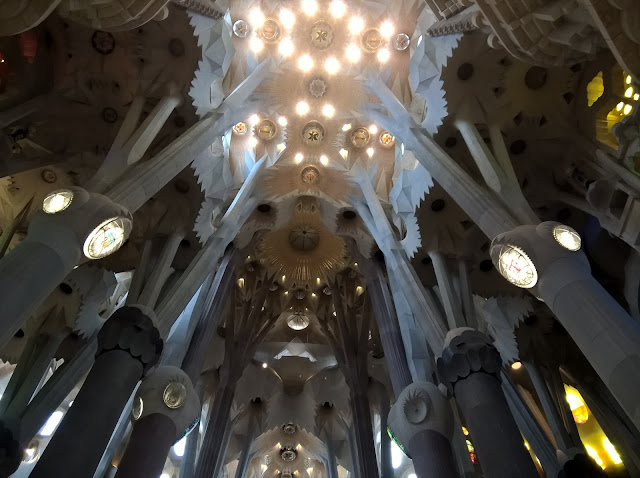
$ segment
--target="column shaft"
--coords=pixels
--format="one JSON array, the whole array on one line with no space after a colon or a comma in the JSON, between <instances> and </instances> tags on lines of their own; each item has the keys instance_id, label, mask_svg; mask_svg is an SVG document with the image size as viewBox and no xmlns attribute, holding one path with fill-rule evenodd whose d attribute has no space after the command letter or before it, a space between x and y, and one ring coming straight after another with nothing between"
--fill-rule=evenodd
<instances>
[{"instance_id":1,"label":"column shaft","mask_svg":"<svg viewBox=\"0 0 640 478\"><path fill-rule=\"evenodd\" d=\"M129 352L121 350L112 350L98 356L93 367L75 400L30 476L32 478L48 478L58 476L63 469L65 478L86 478L93 475L122 411L128 400L135 386L142 376L143 364L131 356Z\"/></svg>"},{"instance_id":2,"label":"column shaft","mask_svg":"<svg viewBox=\"0 0 640 478\"><path fill-rule=\"evenodd\" d=\"M229 424L229 417L234 395L234 387L227 384L221 384L212 405L196 469L195 478L210 478L214 476L215 471L219 469L221 463L224 459L228 443L225 443L226 431Z\"/></svg>"},{"instance_id":3,"label":"column shaft","mask_svg":"<svg viewBox=\"0 0 640 478\"><path fill-rule=\"evenodd\" d=\"M524 447L523 440L512 415L498 380L493 376L483 372L475 372L456 382L454 386L454 393L465 419L474 442L482 468L485 473L486 478L537 478L538 474L528 453Z\"/></svg>"},{"instance_id":4,"label":"column shaft","mask_svg":"<svg viewBox=\"0 0 640 478\"><path fill-rule=\"evenodd\" d=\"M365 394L352 392L350 399L352 407L353 418L356 446L357 459L359 464L359 469L361 476L369 478L378 478L378 472L377 462L374 445L374 441L368 397Z\"/></svg>"},{"instance_id":5,"label":"column shaft","mask_svg":"<svg viewBox=\"0 0 640 478\"><path fill-rule=\"evenodd\" d=\"M116 478L157 478L162 472L168 454L176 435L175 424L171 419L164 415L157 413L143 417L135 422L130 439L117 471Z\"/></svg>"},{"instance_id":6,"label":"column shaft","mask_svg":"<svg viewBox=\"0 0 640 478\"><path fill-rule=\"evenodd\" d=\"M408 447L411 452L414 466L418 478L457 478L457 473L450 442L446 437L434 430L424 430L414 434Z\"/></svg>"}]
</instances>

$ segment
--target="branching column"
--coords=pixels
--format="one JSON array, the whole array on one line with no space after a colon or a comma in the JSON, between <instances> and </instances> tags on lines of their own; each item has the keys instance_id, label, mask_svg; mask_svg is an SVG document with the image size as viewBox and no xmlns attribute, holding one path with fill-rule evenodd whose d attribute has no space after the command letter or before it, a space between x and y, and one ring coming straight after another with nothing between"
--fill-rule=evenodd
<instances>
[{"instance_id":1,"label":"branching column","mask_svg":"<svg viewBox=\"0 0 640 478\"><path fill-rule=\"evenodd\" d=\"M467 328L459 328L448 332L443 352L437 363L438 373L441 380L454 395L466 420L467 427L474 438L474 443L483 470L487 478L536 478L538 474L528 452L524 447L522 438L504 395L499 380L502 363L501 357L487 336L475 330Z\"/></svg>"},{"instance_id":2,"label":"branching column","mask_svg":"<svg viewBox=\"0 0 640 478\"><path fill-rule=\"evenodd\" d=\"M145 372L156 364L162 351L163 342L150 317L136 307L123 307L115 312L102 328L98 336L98 349L95 363L76 398L31 474L31 478L48 478L59 475L62 469L66 478L85 478L93 475L123 409L135 387Z\"/></svg>"}]
</instances>

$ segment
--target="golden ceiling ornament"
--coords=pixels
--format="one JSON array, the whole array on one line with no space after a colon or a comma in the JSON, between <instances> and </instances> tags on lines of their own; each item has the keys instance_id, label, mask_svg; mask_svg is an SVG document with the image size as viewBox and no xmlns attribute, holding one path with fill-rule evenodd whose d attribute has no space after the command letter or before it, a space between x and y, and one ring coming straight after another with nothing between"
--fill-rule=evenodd
<instances>
[{"instance_id":1,"label":"golden ceiling ornament","mask_svg":"<svg viewBox=\"0 0 640 478\"><path fill-rule=\"evenodd\" d=\"M328 48L332 43L334 38L333 27L325 21L318 21L312 25L310 32L310 36L311 44L320 50L324 50Z\"/></svg>"},{"instance_id":2,"label":"golden ceiling ornament","mask_svg":"<svg viewBox=\"0 0 640 478\"><path fill-rule=\"evenodd\" d=\"M260 139L266 141L270 141L277 135L278 129L276 125L272 120L268 119L262 119L254 128L254 134Z\"/></svg>"},{"instance_id":3,"label":"golden ceiling ornament","mask_svg":"<svg viewBox=\"0 0 640 478\"><path fill-rule=\"evenodd\" d=\"M325 131L323 125L317 121L311 121L305 125L302 134L302 141L308 146L314 147L319 145L323 140L325 136Z\"/></svg>"},{"instance_id":4,"label":"golden ceiling ornament","mask_svg":"<svg viewBox=\"0 0 640 478\"><path fill-rule=\"evenodd\" d=\"M370 134L368 130L363 127L359 127L354 130L351 134L350 138L353 145L358 148L362 148L368 144L370 139Z\"/></svg>"},{"instance_id":5,"label":"golden ceiling ornament","mask_svg":"<svg viewBox=\"0 0 640 478\"><path fill-rule=\"evenodd\" d=\"M378 29L374 28L370 28L363 33L362 40L362 44L365 50L371 53L375 52L379 48L385 43L385 39Z\"/></svg>"},{"instance_id":6,"label":"golden ceiling ornament","mask_svg":"<svg viewBox=\"0 0 640 478\"><path fill-rule=\"evenodd\" d=\"M317 168L313 166L308 166L303 169L301 173L301 177L304 182L308 184L315 184L318 182L320 174Z\"/></svg>"},{"instance_id":7,"label":"golden ceiling ornament","mask_svg":"<svg viewBox=\"0 0 640 478\"><path fill-rule=\"evenodd\" d=\"M275 271L279 277L284 275L286 284L294 284L298 287L306 285L315 285L318 277L326 277L342 270L346 265L345 257L347 253L344 241L340 238L332 234L324 227L319 211L309 212L308 208L301 207L301 211L294 207L294 213L288 225L281 229L265 234L258 247L258 256L270 270Z\"/></svg>"},{"instance_id":8,"label":"golden ceiling ornament","mask_svg":"<svg viewBox=\"0 0 640 478\"><path fill-rule=\"evenodd\" d=\"M281 31L280 26L277 21L270 18L267 18L259 29L258 33L263 40L268 43L275 43L279 40Z\"/></svg>"}]
</instances>

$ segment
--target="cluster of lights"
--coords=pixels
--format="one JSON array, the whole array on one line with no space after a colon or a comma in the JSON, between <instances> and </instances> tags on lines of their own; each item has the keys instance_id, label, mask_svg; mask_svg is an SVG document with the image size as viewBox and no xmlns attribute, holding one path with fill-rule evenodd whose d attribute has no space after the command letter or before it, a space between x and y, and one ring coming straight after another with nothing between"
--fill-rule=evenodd
<instances>
[{"instance_id":1,"label":"cluster of lights","mask_svg":"<svg viewBox=\"0 0 640 478\"><path fill-rule=\"evenodd\" d=\"M632 85L632 78L630 75L626 75L625 82L625 89L624 96L626 100L618 103L615 109L619 116L627 116L633 112L634 107L631 103L631 101L636 102L640 99L640 93L637 93Z\"/></svg>"}]
</instances>

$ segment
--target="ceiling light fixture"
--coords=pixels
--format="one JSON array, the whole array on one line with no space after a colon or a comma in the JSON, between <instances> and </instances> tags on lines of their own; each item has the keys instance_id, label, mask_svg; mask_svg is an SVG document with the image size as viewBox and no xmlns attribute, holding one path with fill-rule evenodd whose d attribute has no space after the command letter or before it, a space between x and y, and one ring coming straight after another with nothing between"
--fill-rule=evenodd
<instances>
[{"instance_id":1,"label":"ceiling light fixture","mask_svg":"<svg viewBox=\"0 0 640 478\"><path fill-rule=\"evenodd\" d=\"M278 120L278 124L283 127L287 126L288 122L286 117L282 116L279 116L277 122Z\"/></svg>"},{"instance_id":2,"label":"ceiling light fixture","mask_svg":"<svg viewBox=\"0 0 640 478\"><path fill-rule=\"evenodd\" d=\"M378 133L378 127L374 124L373 124L369 126L369 132L374 135Z\"/></svg>"},{"instance_id":3,"label":"ceiling light fixture","mask_svg":"<svg viewBox=\"0 0 640 478\"><path fill-rule=\"evenodd\" d=\"M352 17L349 21L348 25L349 29L352 34L359 34L364 28L364 22L362 18L360 17Z\"/></svg>"},{"instance_id":4,"label":"ceiling light fixture","mask_svg":"<svg viewBox=\"0 0 640 478\"><path fill-rule=\"evenodd\" d=\"M295 48L294 44L290 38L285 38L280 41L278 49L279 53L284 57L288 57L294 52Z\"/></svg>"},{"instance_id":5,"label":"ceiling light fixture","mask_svg":"<svg viewBox=\"0 0 640 478\"><path fill-rule=\"evenodd\" d=\"M392 23L388 21L386 21L381 24L380 29L380 33L386 38L388 38L392 36L394 32L394 27Z\"/></svg>"},{"instance_id":6,"label":"ceiling light fixture","mask_svg":"<svg viewBox=\"0 0 640 478\"><path fill-rule=\"evenodd\" d=\"M370 147L366 150L367 154L370 158L372 157L374 153L374 149Z\"/></svg>"},{"instance_id":7,"label":"ceiling light fixture","mask_svg":"<svg viewBox=\"0 0 640 478\"><path fill-rule=\"evenodd\" d=\"M307 72L311 70L313 67L314 62L310 55L306 54L301 56L298 60L298 66L303 72Z\"/></svg>"},{"instance_id":8,"label":"ceiling light fixture","mask_svg":"<svg viewBox=\"0 0 640 478\"><path fill-rule=\"evenodd\" d=\"M336 18L340 18L345 15L346 10L346 6L344 2L340 0L333 0L330 5L330 11L332 15Z\"/></svg>"},{"instance_id":9,"label":"ceiling light fixture","mask_svg":"<svg viewBox=\"0 0 640 478\"><path fill-rule=\"evenodd\" d=\"M258 28L262 26L265 20L265 17L263 13L258 7L252 9L249 13L249 22L254 28Z\"/></svg>"},{"instance_id":10,"label":"ceiling light fixture","mask_svg":"<svg viewBox=\"0 0 640 478\"><path fill-rule=\"evenodd\" d=\"M345 148L339 150L339 153L345 161L347 160L348 156L348 152Z\"/></svg>"},{"instance_id":11,"label":"ceiling light fixture","mask_svg":"<svg viewBox=\"0 0 640 478\"><path fill-rule=\"evenodd\" d=\"M311 16L315 14L317 12L318 6L316 0L302 0L302 9L307 16Z\"/></svg>"},{"instance_id":12,"label":"ceiling light fixture","mask_svg":"<svg viewBox=\"0 0 640 478\"><path fill-rule=\"evenodd\" d=\"M327 166L328 162L329 161L327 156L326 155L322 155L320 158L320 161L323 166Z\"/></svg>"},{"instance_id":13,"label":"ceiling light fixture","mask_svg":"<svg viewBox=\"0 0 640 478\"><path fill-rule=\"evenodd\" d=\"M293 26L295 22L295 17L293 13L289 10L287 9L282 9L279 16L281 24L287 29L291 29Z\"/></svg>"},{"instance_id":14,"label":"ceiling light fixture","mask_svg":"<svg viewBox=\"0 0 640 478\"><path fill-rule=\"evenodd\" d=\"M330 118L334 116L335 112L335 108L330 104L325 104L322 109L322 113L325 117Z\"/></svg>"},{"instance_id":15,"label":"ceiling light fixture","mask_svg":"<svg viewBox=\"0 0 640 478\"><path fill-rule=\"evenodd\" d=\"M300 164L303 161L304 157L302 153L297 153L294 158L296 164Z\"/></svg>"},{"instance_id":16,"label":"ceiling light fixture","mask_svg":"<svg viewBox=\"0 0 640 478\"><path fill-rule=\"evenodd\" d=\"M389 60L390 56L390 52L388 49L385 48L381 49L377 52L377 57L378 61L382 63L386 63Z\"/></svg>"},{"instance_id":17,"label":"ceiling light fixture","mask_svg":"<svg viewBox=\"0 0 640 478\"><path fill-rule=\"evenodd\" d=\"M324 66L326 71L330 74L336 74L340 69L340 64L338 60L334 57L329 57L325 62Z\"/></svg>"},{"instance_id":18,"label":"ceiling light fixture","mask_svg":"<svg viewBox=\"0 0 640 478\"><path fill-rule=\"evenodd\" d=\"M304 101L299 101L296 106L296 110L297 114L301 116L306 115L309 111L310 109L308 104Z\"/></svg>"},{"instance_id":19,"label":"ceiling light fixture","mask_svg":"<svg viewBox=\"0 0 640 478\"><path fill-rule=\"evenodd\" d=\"M361 56L361 52L360 48L356 45L352 43L347 47L346 52L346 57L351 63L355 63L359 61Z\"/></svg>"},{"instance_id":20,"label":"ceiling light fixture","mask_svg":"<svg viewBox=\"0 0 640 478\"><path fill-rule=\"evenodd\" d=\"M250 125L254 126L261 121L258 115L256 114L254 114L249 117L249 121Z\"/></svg>"},{"instance_id":21,"label":"ceiling light fixture","mask_svg":"<svg viewBox=\"0 0 640 478\"><path fill-rule=\"evenodd\" d=\"M352 127L353 126L349 123L342 125L342 131L347 132L345 131L349 131Z\"/></svg>"},{"instance_id":22,"label":"ceiling light fixture","mask_svg":"<svg viewBox=\"0 0 640 478\"><path fill-rule=\"evenodd\" d=\"M252 52L257 53L261 52L264 48L264 44L262 40L255 36L251 37L249 45Z\"/></svg>"},{"instance_id":23,"label":"ceiling light fixture","mask_svg":"<svg viewBox=\"0 0 640 478\"><path fill-rule=\"evenodd\" d=\"M248 141L249 145L251 148L255 148L257 146L258 142L257 138L253 137L250 137Z\"/></svg>"}]
</instances>

